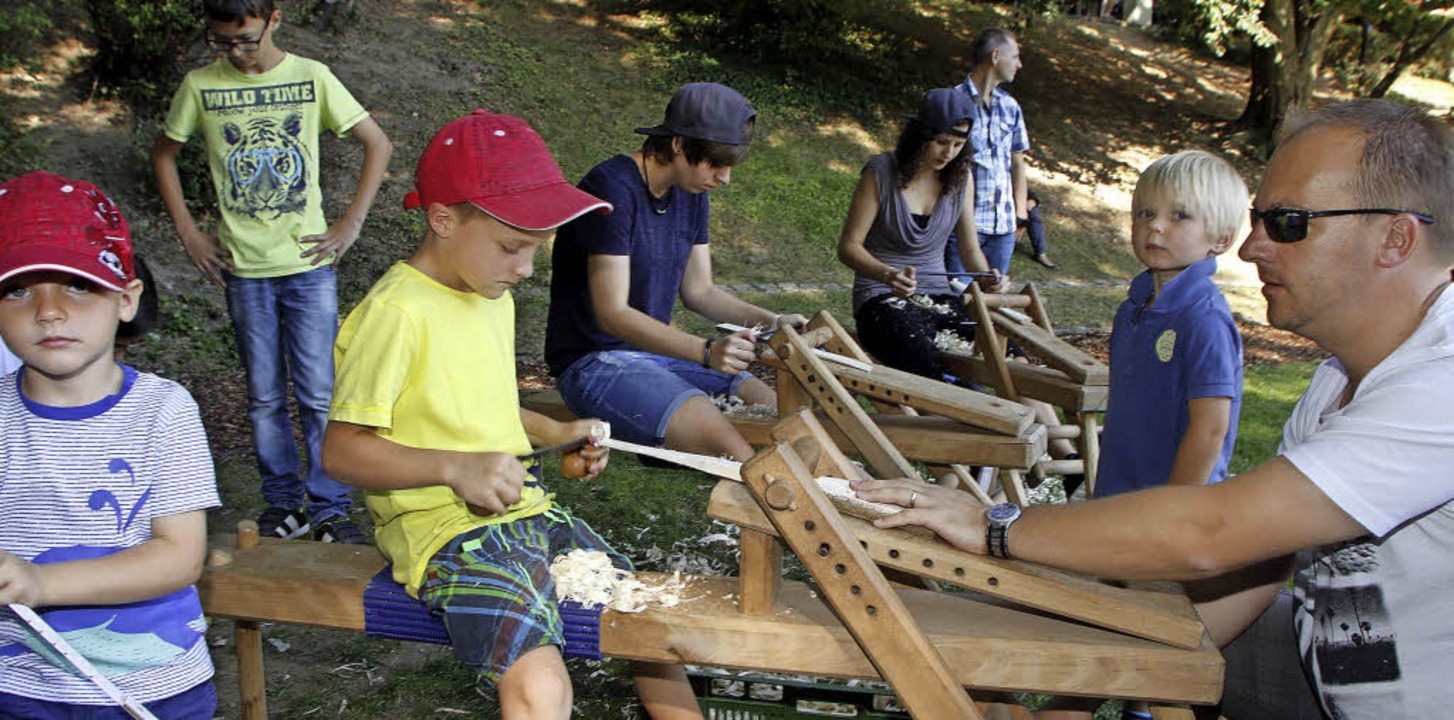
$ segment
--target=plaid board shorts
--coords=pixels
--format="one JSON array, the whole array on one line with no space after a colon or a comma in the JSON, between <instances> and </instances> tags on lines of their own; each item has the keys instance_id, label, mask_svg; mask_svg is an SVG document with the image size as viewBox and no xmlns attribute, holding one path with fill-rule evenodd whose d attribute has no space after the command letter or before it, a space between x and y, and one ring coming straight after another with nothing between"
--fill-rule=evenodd
<instances>
[{"instance_id":1,"label":"plaid board shorts","mask_svg":"<svg viewBox=\"0 0 1454 720\"><path fill-rule=\"evenodd\" d=\"M563 626L554 596L554 581L548 567L556 556L575 548L605 552L617 568L634 570L629 560L612 549L591 527L562 507L554 506L541 514L511 522L483 526L455 537L432 557L426 568L420 596L432 612L443 616L456 659L479 670L484 678L494 685L509 667L524 654L546 644L564 647Z\"/></svg>"}]
</instances>

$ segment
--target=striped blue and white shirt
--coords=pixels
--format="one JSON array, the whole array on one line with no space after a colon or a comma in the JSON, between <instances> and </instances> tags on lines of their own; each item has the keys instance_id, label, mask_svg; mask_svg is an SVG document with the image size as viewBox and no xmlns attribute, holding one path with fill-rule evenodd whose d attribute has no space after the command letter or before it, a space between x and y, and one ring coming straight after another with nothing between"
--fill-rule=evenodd
<instances>
[{"instance_id":1,"label":"striped blue and white shirt","mask_svg":"<svg viewBox=\"0 0 1454 720\"><path fill-rule=\"evenodd\" d=\"M973 152L972 170L975 194L975 224L978 233L998 235L1015 232L1016 224L1011 168L1012 154L1028 151L1029 141L1022 110L1018 102L999 85L992 91L988 105L981 102L981 94L968 77L957 89L970 95L975 112L969 139Z\"/></svg>"},{"instance_id":2,"label":"striped blue and white shirt","mask_svg":"<svg viewBox=\"0 0 1454 720\"><path fill-rule=\"evenodd\" d=\"M59 408L33 403L18 391L21 371L0 377L0 549L37 564L106 556L139 545L152 538L152 519L219 506L213 466L196 404L179 384L123 366L124 378L120 392L88 406ZM213 670L204 636L205 624L196 590L191 586L165 596L137 603L42 608L41 616L116 685L139 702L151 702L181 693L211 678ZM0 620L0 692L54 702L87 705L111 704L98 688L47 661L27 644L27 634L13 621Z\"/></svg>"}]
</instances>

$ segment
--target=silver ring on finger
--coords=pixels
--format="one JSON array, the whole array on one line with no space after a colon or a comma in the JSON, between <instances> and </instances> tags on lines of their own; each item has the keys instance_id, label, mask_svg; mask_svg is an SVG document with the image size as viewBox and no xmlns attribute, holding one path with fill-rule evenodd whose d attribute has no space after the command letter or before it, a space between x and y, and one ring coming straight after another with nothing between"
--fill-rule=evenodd
<instances>
[{"instance_id":1,"label":"silver ring on finger","mask_svg":"<svg viewBox=\"0 0 1454 720\"><path fill-rule=\"evenodd\" d=\"M916 503L918 492L916 491L911 491L911 494L909 502L909 507L912 508L916 507Z\"/></svg>"}]
</instances>

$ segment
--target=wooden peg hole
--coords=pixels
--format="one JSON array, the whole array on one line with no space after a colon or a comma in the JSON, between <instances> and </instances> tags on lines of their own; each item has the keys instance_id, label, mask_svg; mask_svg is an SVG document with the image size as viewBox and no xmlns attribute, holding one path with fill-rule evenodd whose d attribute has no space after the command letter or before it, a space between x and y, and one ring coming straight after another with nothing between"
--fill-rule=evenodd
<instances>
[{"instance_id":1,"label":"wooden peg hole","mask_svg":"<svg viewBox=\"0 0 1454 720\"><path fill-rule=\"evenodd\" d=\"M845 565L841 563L834 565L835 573L840 576L845 575L847 569Z\"/></svg>"},{"instance_id":2,"label":"wooden peg hole","mask_svg":"<svg viewBox=\"0 0 1454 720\"><path fill-rule=\"evenodd\" d=\"M926 568L931 568L935 565L932 559L927 558L922 561L922 565Z\"/></svg>"},{"instance_id":3,"label":"wooden peg hole","mask_svg":"<svg viewBox=\"0 0 1454 720\"><path fill-rule=\"evenodd\" d=\"M998 577L991 577L987 579L990 586L998 586L999 582Z\"/></svg>"},{"instance_id":4,"label":"wooden peg hole","mask_svg":"<svg viewBox=\"0 0 1454 720\"><path fill-rule=\"evenodd\" d=\"M831 545L827 543L822 543L818 548L818 553L820 557L827 557L831 554L832 550Z\"/></svg>"},{"instance_id":5,"label":"wooden peg hole","mask_svg":"<svg viewBox=\"0 0 1454 720\"><path fill-rule=\"evenodd\" d=\"M893 559L898 559L900 556L900 552L896 549L891 549L889 552L889 557Z\"/></svg>"},{"instance_id":6,"label":"wooden peg hole","mask_svg":"<svg viewBox=\"0 0 1454 720\"><path fill-rule=\"evenodd\" d=\"M816 528L816 523L812 520L808 520L804 522L804 529L809 532L813 532Z\"/></svg>"},{"instance_id":7,"label":"wooden peg hole","mask_svg":"<svg viewBox=\"0 0 1454 720\"><path fill-rule=\"evenodd\" d=\"M871 616L876 615L877 610L876 606L872 605L867 605L865 609L866 613Z\"/></svg>"},{"instance_id":8,"label":"wooden peg hole","mask_svg":"<svg viewBox=\"0 0 1454 720\"><path fill-rule=\"evenodd\" d=\"M856 585L852 585L850 588L850 593L855 596L860 595L862 591L860 586Z\"/></svg>"},{"instance_id":9,"label":"wooden peg hole","mask_svg":"<svg viewBox=\"0 0 1454 720\"><path fill-rule=\"evenodd\" d=\"M953 570L956 577L962 577L966 574L964 568L961 567L957 567Z\"/></svg>"}]
</instances>

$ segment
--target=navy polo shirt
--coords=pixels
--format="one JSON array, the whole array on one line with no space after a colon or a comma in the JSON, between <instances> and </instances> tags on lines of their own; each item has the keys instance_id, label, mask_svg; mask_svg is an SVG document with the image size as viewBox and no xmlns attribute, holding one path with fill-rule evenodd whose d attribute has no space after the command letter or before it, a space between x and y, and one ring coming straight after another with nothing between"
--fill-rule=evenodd
<instances>
[{"instance_id":1,"label":"navy polo shirt","mask_svg":"<svg viewBox=\"0 0 1454 720\"><path fill-rule=\"evenodd\" d=\"M1208 483L1225 478L1235 442L1243 386L1241 338L1225 298L1211 278L1217 267L1215 258L1206 258L1190 266L1164 285L1150 308L1154 284L1149 270L1132 280L1127 300L1118 308L1111 337L1110 398L1102 436L1096 495L1101 497L1167 484L1179 445L1189 424L1188 401L1201 397L1230 397L1230 428Z\"/></svg>"}]
</instances>

